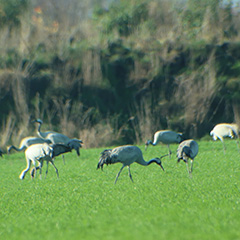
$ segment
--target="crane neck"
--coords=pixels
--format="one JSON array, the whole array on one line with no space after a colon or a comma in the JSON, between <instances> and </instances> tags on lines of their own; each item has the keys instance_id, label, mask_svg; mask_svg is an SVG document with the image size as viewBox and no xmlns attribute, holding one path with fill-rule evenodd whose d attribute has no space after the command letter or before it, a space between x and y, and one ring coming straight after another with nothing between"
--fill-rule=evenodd
<instances>
[{"instance_id":1,"label":"crane neck","mask_svg":"<svg viewBox=\"0 0 240 240\"><path fill-rule=\"evenodd\" d=\"M158 143L154 142L150 141L152 140L148 140L147 143L148 146L150 144L154 146Z\"/></svg>"},{"instance_id":2,"label":"crane neck","mask_svg":"<svg viewBox=\"0 0 240 240\"><path fill-rule=\"evenodd\" d=\"M42 123L38 122L38 126L37 131L38 135L42 138L45 138L41 131L41 124Z\"/></svg>"},{"instance_id":3,"label":"crane neck","mask_svg":"<svg viewBox=\"0 0 240 240\"><path fill-rule=\"evenodd\" d=\"M160 164L160 160L155 158L148 161L145 161L143 158L142 161L138 162L137 163L141 164L139 165L147 166L155 162L156 163L159 165Z\"/></svg>"},{"instance_id":4,"label":"crane neck","mask_svg":"<svg viewBox=\"0 0 240 240\"><path fill-rule=\"evenodd\" d=\"M153 158L155 159L152 159L147 162L146 161L147 165L153 164L151 163L155 163L160 164L160 163L159 159Z\"/></svg>"}]
</instances>

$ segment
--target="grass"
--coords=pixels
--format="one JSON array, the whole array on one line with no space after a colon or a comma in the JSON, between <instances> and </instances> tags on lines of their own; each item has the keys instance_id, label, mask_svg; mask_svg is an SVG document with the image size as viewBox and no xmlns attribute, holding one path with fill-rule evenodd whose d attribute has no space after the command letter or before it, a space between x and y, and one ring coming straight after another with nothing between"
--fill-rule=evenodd
<instances>
[{"instance_id":1,"label":"grass","mask_svg":"<svg viewBox=\"0 0 240 240\"><path fill-rule=\"evenodd\" d=\"M22 182L18 177L25 165L24 153L18 153L4 156L0 161L1 176L0 181L0 239L10 240L47 239L105 239L176 239L180 240L205 239L240 239L239 227L240 223L240 160L240 156L234 141L230 140L226 142L227 151L224 156L221 141L199 141L199 153L195 160L192 180L188 176L184 162L177 164L174 154L170 160L167 156L163 161L164 172L155 164L144 167L134 163L131 168L134 183L129 179L127 168L123 170L116 185L114 185L115 176L122 165L118 164L104 167L104 171L96 170L99 154L104 149L82 149L80 159L73 152L65 155L66 162L64 166L61 156L56 161L60 176L58 180L54 170L50 165L47 178L40 180L39 175L32 181L28 173ZM145 160L167 153L167 148L160 145L156 147L150 146L145 153L144 146L139 146L143 151ZM171 149L175 151L178 145L172 145Z\"/></svg>"}]
</instances>

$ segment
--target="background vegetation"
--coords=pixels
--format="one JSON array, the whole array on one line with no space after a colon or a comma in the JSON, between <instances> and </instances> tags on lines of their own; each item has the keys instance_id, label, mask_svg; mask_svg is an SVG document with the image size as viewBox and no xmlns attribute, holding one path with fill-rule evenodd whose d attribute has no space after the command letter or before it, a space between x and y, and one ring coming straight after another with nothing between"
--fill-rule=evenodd
<instances>
[{"instance_id":1,"label":"background vegetation","mask_svg":"<svg viewBox=\"0 0 240 240\"><path fill-rule=\"evenodd\" d=\"M240 10L238 2L218 0L147 0L96 1L62 0L0 0L0 117L1 147L11 143L18 144L21 138L34 133L34 126L30 123L33 118L43 118L45 128L61 132L69 136L83 139L86 147L94 147L125 143L140 143L151 137L156 130L168 128L183 132L192 137L200 138L209 133L214 124L220 122L240 122L240 82L238 78L240 71Z\"/></svg>"}]
</instances>

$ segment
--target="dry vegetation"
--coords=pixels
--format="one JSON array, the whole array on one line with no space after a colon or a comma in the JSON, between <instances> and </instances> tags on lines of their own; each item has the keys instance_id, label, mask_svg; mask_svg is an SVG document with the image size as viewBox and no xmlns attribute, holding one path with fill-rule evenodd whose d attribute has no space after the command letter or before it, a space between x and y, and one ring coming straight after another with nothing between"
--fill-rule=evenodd
<instances>
[{"instance_id":1,"label":"dry vegetation","mask_svg":"<svg viewBox=\"0 0 240 240\"><path fill-rule=\"evenodd\" d=\"M50 0L46 1L30 0L25 8L17 16L17 20L1 25L0 44L1 57L0 76L0 93L1 115L0 120L1 148L11 143L18 144L22 137L35 134L35 126L30 123L33 118L40 118L44 120L43 128L61 132L69 136L83 139L86 147L93 147L124 143L140 143L151 137L154 131L165 128L170 128L174 130L184 132L193 137L201 137L207 133L214 123L222 121L233 121L240 123L239 104L240 100L238 76L240 72L239 53L240 15L238 6L225 5L220 1L198 1L194 0L182 1L122 1L109 3L105 1ZM0 1L3 11L6 3ZM1 12L0 17L5 18Z\"/></svg>"}]
</instances>

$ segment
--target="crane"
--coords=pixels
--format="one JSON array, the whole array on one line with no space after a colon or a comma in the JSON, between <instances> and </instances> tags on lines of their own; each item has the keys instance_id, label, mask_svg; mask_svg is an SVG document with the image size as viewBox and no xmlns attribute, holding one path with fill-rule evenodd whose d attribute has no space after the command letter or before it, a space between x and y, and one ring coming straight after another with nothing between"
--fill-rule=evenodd
<instances>
[{"instance_id":1,"label":"crane","mask_svg":"<svg viewBox=\"0 0 240 240\"><path fill-rule=\"evenodd\" d=\"M104 164L109 165L107 164L122 163L122 166L116 177L115 181L115 185L116 183L120 174L124 167L128 166L129 176L133 183L133 181L132 176L130 170L130 165L135 162L141 165L145 166L149 165L154 162L157 164L164 170L164 169L161 163L161 159L159 158L154 158L147 162L143 159L143 155L141 150L137 146L127 145L122 145L124 146L120 146L113 149L107 149L102 152L98 162L97 169L101 168L102 170L104 165Z\"/></svg>"},{"instance_id":2,"label":"crane","mask_svg":"<svg viewBox=\"0 0 240 240\"><path fill-rule=\"evenodd\" d=\"M223 150L225 154L226 148L224 142L224 138L227 137L233 138L236 137L237 139L237 146L239 151L239 141L238 143L239 135L239 128L237 124L231 123L219 123L221 124L217 124L210 133L210 136L212 136L214 141L218 140L219 138L223 145Z\"/></svg>"},{"instance_id":3,"label":"crane","mask_svg":"<svg viewBox=\"0 0 240 240\"><path fill-rule=\"evenodd\" d=\"M152 142L151 140L147 140L145 144L145 149L146 151L149 144L155 146L160 142L167 145L168 146L169 156L171 155L170 144L176 143L180 143L183 139L183 137L181 133L179 133L169 130L159 130L161 131L157 131L154 135L154 141Z\"/></svg>"},{"instance_id":4,"label":"crane","mask_svg":"<svg viewBox=\"0 0 240 240\"><path fill-rule=\"evenodd\" d=\"M3 152L0 148L0 157L2 157L3 153Z\"/></svg>"},{"instance_id":5,"label":"crane","mask_svg":"<svg viewBox=\"0 0 240 240\"><path fill-rule=\"evenodd\" d=\"M43 123L42 120L38 119L37 119L32 122L35 122L39 124L37 131L37 134L42 138L50 140L52 143L57 144L64 144L66 145L71 144L73 150L74 149L76 151L78 156L80 156L80 150L79 152L80 147L82 147L81 143L83 143L83 141L78 139L72 139L63 134L55 132L47 131L49 132L41 132L41 124Z\"/></svg>"},{"instance_id":6,"label":"crane","mask_svg":"<svg viewBox=\"0 0 240 240\"><path fill-rule=\"evenodd\" d=\"M35 122L39 124L38 126L37 133L39 137L44 139L48 137L47 136L51 133L56 133L53 131L41 132L41 126L43 123L44 122L40 119L35 119L37 120L33 120L33 124Z\"/></svg>"},{"instance_id":7,"label":"crane","mask_svg":"<svg viewBox=\"0 0 240 240\"><path fill-rule=\"evenodd\" d=\"M180 143L177 150L177 155L178 159L177 162L181 162L179 161L182 160L186 163L187 168L187 172L188 171L190 178L193 170L193 163L194 159L198 153L198 143L192 139L187 139L189 140L185 140ZM189 157L191 160L191 168L189 171L188 163Z\"/></svg>"},{"instance_id":8,"label":"crane","mask_svg":"<svg viewBox=\"0 0 240 240\"><path fill-rule=\"evenodd\" d=\"M25 152L25 156L27 164L26 168L22 171L19 177L22 181L24 179L25 175L29 170L32 162L33 166L34 164L34 169L35 170L31 171L31 176L34 177L34 173L39 169L40 169L40 177L41 179L42 168L44 159L46 162L47 160L47 165L46 176L48 172L48 161L52 164L55 169L57 175L59 178L58 170L55 165L53 161L54 157L67 152L70 152L71 150L70 146L68 146L61 144L52 144L50 145L46 143L42 143L44 144L34 144L28 147ZM38 162L38 166L36 168L36 162Z\"/></svg>"},{"instance_id":9,"label":"crane","mask_svg":"<svg viewBox=\"0 0 240 240\"><path fill-rule=\"evenodd\" d=\"M19 147L15 147L14 145L9 146L7 149L7 150L9 154L12 149L13 149L17 151L22 151L26 149L28 147L34 144L39 143L51 143L51 142L49 139L45 139L37 137L29 136L30 137L26 137L21 140Z\"/></svg>"}]
</instances>

